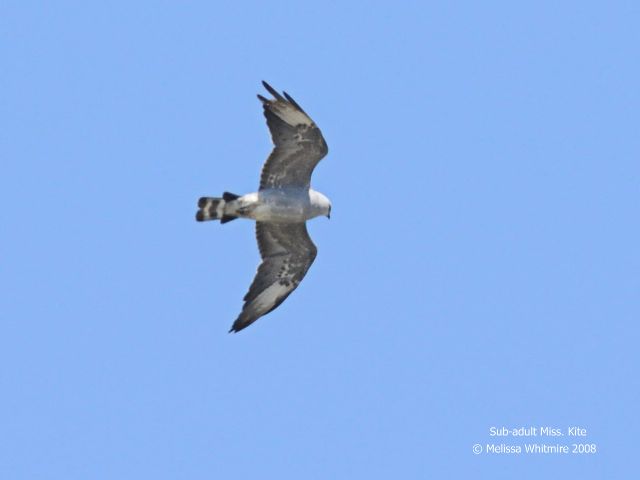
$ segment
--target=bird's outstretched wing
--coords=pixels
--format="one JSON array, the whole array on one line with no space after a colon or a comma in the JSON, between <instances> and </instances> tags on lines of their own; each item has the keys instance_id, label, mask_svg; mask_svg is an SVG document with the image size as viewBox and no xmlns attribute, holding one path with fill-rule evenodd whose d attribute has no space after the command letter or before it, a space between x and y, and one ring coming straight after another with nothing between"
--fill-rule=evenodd
<instances>
[{"instance_id":1,"label":"bird's outstretched wing","mask_svg":"<svg viewBox=\"0 0 640 480\"><path fill-rule=\"evenodd\" d=\"M313 121L292 98L284 91L283 96L263 80L264 87L273 95L274 99L268 99L260 95L257 96L263 104L264 112L274 145L274 148L264 165L261 174L260 189L272 188L295 187L309 188L311 175L315 167L328 152L328 148L320 130Z\"/></svg>"},{"instance_id":2,"label":"bird's outstretched wing","mask_svg":"<svg viewBox=\"0 0 640 480\"><path fill-rule=\"evenodd\" d=\"M305 223L274 223L256 222L256 234L262 261L248 292L245 296L243 310L232 326L229 332L237 332L248 326L259 318L275 309L295 290L302 280L316 257L317 249L309 236Z\"/></svg>"}]
</instances>

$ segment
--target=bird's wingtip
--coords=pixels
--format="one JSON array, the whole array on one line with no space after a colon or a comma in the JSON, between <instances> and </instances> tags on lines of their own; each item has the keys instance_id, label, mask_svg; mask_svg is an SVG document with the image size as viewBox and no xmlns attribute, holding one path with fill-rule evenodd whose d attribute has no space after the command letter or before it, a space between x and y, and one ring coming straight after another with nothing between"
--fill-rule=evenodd
<instances>
[{"instance_id":1,"label":"bird's wingtip","mask_svg":"<svg viewBox=\"0 0 640 480\"><path fill-rule=\"evenodd\" d=\"M239 319L237 319L232 325L228 332L229 333L237 333L247 326L249 326L247 324L243 325L241 323Z\"/></svg>"},{"instance_id":2,"label":"bird's wingtip","mask_svg":"<svg viewBox=\"0 0 640 480\"><path fill-rule=\"evenodd\" d=\"M285 100L280 93L265 81L263 80L262 79L262 83L265 89L271 94L278 100Z\"/></svg>"}]
</instances>

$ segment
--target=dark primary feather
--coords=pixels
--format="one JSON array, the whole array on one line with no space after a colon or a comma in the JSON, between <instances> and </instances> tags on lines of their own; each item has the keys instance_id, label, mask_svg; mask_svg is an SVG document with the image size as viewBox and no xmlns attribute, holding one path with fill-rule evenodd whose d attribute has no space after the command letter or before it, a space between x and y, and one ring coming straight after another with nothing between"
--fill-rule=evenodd
<instances>
[{"instance_id":1,"label":"dark primary feather","mask_svg":"<svg viewBox=\"0 0 640 480\"><path fill-rule=\"evenodd\" d=\"M263 260L249 289L244 298L245 302L241 313L231 328L230 332L237 332L248 326L262 316L273 310L278 306L295 290L302 280L316 257L317 249L309 236L305 223L274 223L256 222L256 234L260 253ZM261 305L256 300L265 290L276 284L283 287L281 294L270 303Z\"/></svg>"},{"instance_id":2,"label":"dark primary feather","mask_svg":"<svg viewBox=\"0 0 640 480\"><path fill-rule=\"evenodd\" d=\"M263 79L262 83L265 88L278 100L280 100L284 101L285 99L278 92L265 81Z\"/></svg>"},{"instance_id":3,"label":"dark primary feather","mask_svg":"<svg viewBox=\"0 0 640 480\"><path fill-rule=\"evenodd\" d=\"M302 108L299 105L290 95L288 95L286 91L283 91L283 93L287 100L300 111L306 114Z\"/></svg>"}]
</instances>

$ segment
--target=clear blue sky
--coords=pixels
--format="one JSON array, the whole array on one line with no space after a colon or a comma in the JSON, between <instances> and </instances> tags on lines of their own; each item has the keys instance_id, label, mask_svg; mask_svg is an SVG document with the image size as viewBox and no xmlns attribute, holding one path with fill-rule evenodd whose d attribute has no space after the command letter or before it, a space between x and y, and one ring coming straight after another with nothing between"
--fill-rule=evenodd
<instances>
[{"instance_id":1,"label":"clear blue sky","mask_svg":"<svg viewBox=\"0 0 640 480\"><path fill-rule=\"evenodd\" d=\"M0 7L0 255L0 477L4 479L214 479L629 478L637 457L638 407L638 321L640 317L640 8L636 2L262 2L7 2ZM291 94L316 119L331 149L314 174L313 185L332 199L332 218L312 220L309 229L320 253L301 287L278 309L235 336L228 333L259 260L251 222L196 224L194 214L198 196L255 191L261 164L272 147L257 98L263 79ZM586 427L596 455L472 454L473 444L523 444L522 439L489 437L489 427ZM571 445L566 437L532 440Z\"/></svg>"}]
</instances>

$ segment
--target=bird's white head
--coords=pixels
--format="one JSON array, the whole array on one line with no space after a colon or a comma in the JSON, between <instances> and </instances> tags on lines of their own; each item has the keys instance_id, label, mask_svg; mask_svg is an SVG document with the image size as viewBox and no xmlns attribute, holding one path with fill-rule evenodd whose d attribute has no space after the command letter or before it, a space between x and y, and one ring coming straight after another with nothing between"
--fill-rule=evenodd
<instances>
[{"instance_id":1,"label":"bird's white head","mask_svg":"<svg viewBox=\"0 0 640 480\"><path fill-rule=\"evenodd\" d=\"M318 216L323 215L330 219L331 209L331 202L326 196L319 192L310 189L309 192L310 196L310 200L314 210L315 215Z\"/></svg>"}]
</instances>

